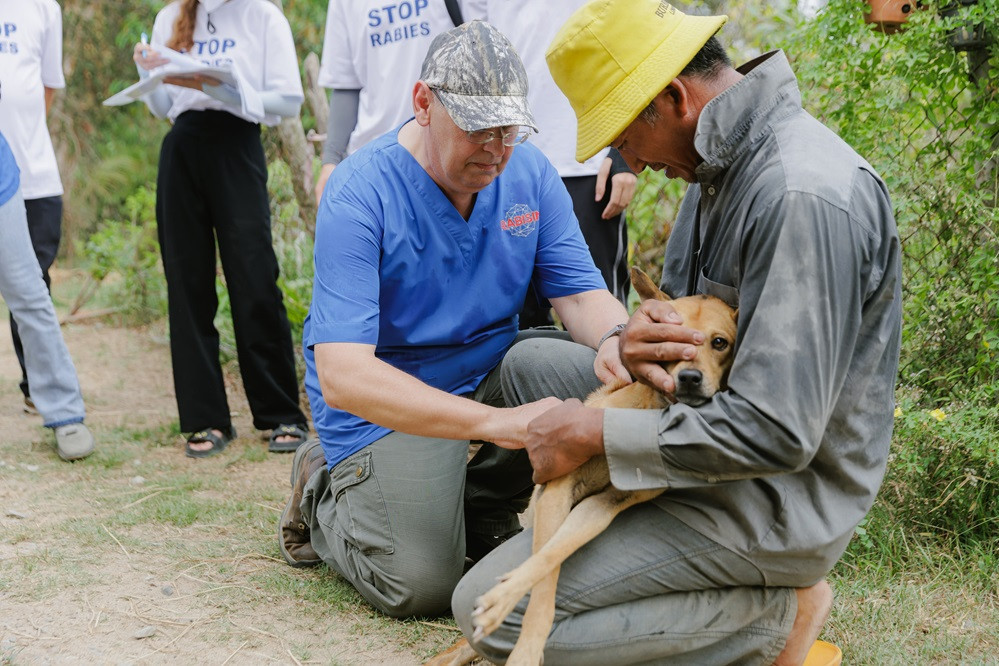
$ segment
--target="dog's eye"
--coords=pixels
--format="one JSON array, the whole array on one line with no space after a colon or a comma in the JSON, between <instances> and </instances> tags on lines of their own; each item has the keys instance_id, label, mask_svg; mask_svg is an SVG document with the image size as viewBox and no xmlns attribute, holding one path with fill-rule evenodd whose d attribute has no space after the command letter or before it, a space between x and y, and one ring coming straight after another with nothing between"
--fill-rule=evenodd
<instances>
[{"instance_id":1,"label":"dog's eye","mask_svg":"<svg viewBox=\"0 0 999 666\"><path fill-rule=\"evenodd\" d=\"M716 337L712 339L711 344L712 348L717 351L723 351L728 348L729 344L725 338L720 337Z\"/></svg>"}]
</instances>

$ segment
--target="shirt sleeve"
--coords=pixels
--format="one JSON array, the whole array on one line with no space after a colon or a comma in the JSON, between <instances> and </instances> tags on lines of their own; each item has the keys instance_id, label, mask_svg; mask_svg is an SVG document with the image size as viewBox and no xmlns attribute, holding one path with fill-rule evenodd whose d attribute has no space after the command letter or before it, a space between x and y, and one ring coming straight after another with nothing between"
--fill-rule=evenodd
<instances>
[{"instance_id":1,"label":"shirt sleeve","mask_svg":"<svg viewBox=\"0 0 999 666\"><path fill-rule=\"evenodd\" d=\"M352 42L357 40L364 27L358 26L359 35L352 35L343 0L329 0L318 83L325 88L362 89L366 84L352 59L351 54L353 49Z\"/></svg>"},{"instance_id":2,"label":"shirt sleeve","mask_svg":"<svg viewBox=\"0 0 999 666\"><path fill-rule=\"evenodd\" d=\"M41 78L43 86L47 88L60 89L65 87L65 79L63 69L63 58L62 45L63 41L62 26L62 16L60 6L52 1L45 30L41 67Z\"/></svg>"},{"instance_id":3,"label":"shirt sleeve","mask_svg":"<svg viewBox=\"0 0 999 666\"><path fill-rule=\"evenodd\" d=\"M272 91L300 102L304 100L304 96L294 41L288 21L276 6L272 6L273 10L270 15L267 25L267 51L264 58L264 86L260 92Z\"/></svg>"},{"instance_id":4,"label":"shirt sleeve","mask_svg":"<svg viewBox=\"0 0 999 666\"><path fill-rule=\"evenodd\" d=\"M154 21L153 28L151 35L150 43L155 46L165 46L170 39L172 34L172 21L167 18L167 7L158 12Z\"/></svg>"},{"instance_id":5,"label":"shirt sleeve","mask_svg":"<svg viewBox=\"0 0 999 666\"><path fill-rule=\"evenodd\" d=\"M613 485L624 490L661 487L680 488L794 472L807 466L817 450L846 379L846 372L860 328L872 244L869 231L843 210L809 194L789 193L767 207L745 231L741 255L745 261L739 298L739 337L728 389L697 409L680 403L661 411L608 409L604 416L604 439Z\"/></svg>"},{"instance_id":6,"label":"shirt sleeve","mask_svg":"<svg viewBox=\"0 0 999 666\"><path fill-rule=\"evenodd\" d=\"M606 289L606 283L596 267L582 234L574 212L571 198L554 167L543 158L544 162L541 183L540 214L542 222L539 227L539 239L532 281L542 297L550 299L597 289Z\"/></svg>"},{"instance_id":7,"label":"shirt sleeve","mask_svg":"<svg viewBox=\"0 0 999 666\"><path fill-rule=\"evenodd\" d=\"M611 160L610 176L612 177L620 173L634 173L620 154L618 150L614 148L610 148L607 155Z\"/></svg>"},{"instance_id":8,"label":"shirt sleeve","mask_svg":"<svg viewBox=\"0 0 999 666\"><path fill-rule=\"evenodd\" d=\"M355 202L346 201L345 197L324 196L317 217L314 258L315 263L310 336L304 343L311 349L316 343L333 342L349 342L375 345L378 341L379 319L380 262L382 229L376 217ZM337 169L332 178L342 177Z\"/></svg>"},{"instance_id":9,"label":"shirt sleeve","mask_svg":"<svg viewBox=\"0 0 999 666\"><path fill-rule=\"evenodd\" d=\"M350 137L357 125L360 97L360 90L353 90L333 89L330 94L330 99L326 141L324 143L321 158L323 164L330 164L337 165L346 158Z\"/></svg>"}]
</instances>

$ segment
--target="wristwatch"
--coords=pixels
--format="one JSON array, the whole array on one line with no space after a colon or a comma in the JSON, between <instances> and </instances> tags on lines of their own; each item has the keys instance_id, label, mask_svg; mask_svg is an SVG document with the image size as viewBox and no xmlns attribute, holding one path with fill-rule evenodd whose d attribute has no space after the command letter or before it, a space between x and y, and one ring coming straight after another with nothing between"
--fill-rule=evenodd
<instances>
[{"instance_id":1,"label":"wristwatch","mask_svg":"<svg viewBox=\"0 0 999 666\"><path fill-rule=\"evenodd\" d=\"M606 341L612 337L619 336L622 331L626 328L626 324L622 323L619 323L606 332L600 339L596 348L598 351Z\"/></svg>"}]
</instances>

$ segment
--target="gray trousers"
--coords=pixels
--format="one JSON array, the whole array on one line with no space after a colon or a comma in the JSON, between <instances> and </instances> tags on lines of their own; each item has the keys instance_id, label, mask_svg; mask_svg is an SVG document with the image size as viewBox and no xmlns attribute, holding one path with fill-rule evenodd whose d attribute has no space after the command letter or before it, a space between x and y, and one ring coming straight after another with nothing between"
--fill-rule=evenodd
<instances>
[{"instance_id":1,"label":"gray trousers","mask_svg":"<svg viewBox=\"0 0 999 666\"><path fill-rule=\"evenodd\" d=\"M464 570L466 531L486 535L502 535L520 528L518 514L526 509L533 489L531 465L525 452L507 450L485 442L469 462L469 441L427 438L392 432L332 467L315 472L307 482L300 507L311 532L311 545L325 562L350 583L378 610L393 617L440 615L448 610L452 593ZM487 375L474 392L465 397L490 405L504 406L499 367ZM562 332L533 330L520 332L516 340L537 336L568 337Z\"/></svg>"},{"instance_id":2,"label":"gray trousers","mask_svg":"<svg viewBox=\"0 0 999 666\"><path fill-rule=\"evenodd\" d=\"M568 558L561 567L557 589L555 621L544 654L545 665L694 664L770 664L782 650L798 607L792 588L767 588L760 570L746 558L711 541L654 504L645 502L621 513L602 534ZM501 380L509 404L520 404L551 395L583 398L597 383L592 371L594 352L586 347L544 340L530 340L513 347L504 361ZM471 616L476 598L493 586L499 576L521 564L531 554L531 530L515 536L480 561L460 582L453 596L452 607L459 626L471 641ZM494 663L503 664L516 641L527 602L526 596L497 631L473 646Z\"/></svg>"}]
</instances>

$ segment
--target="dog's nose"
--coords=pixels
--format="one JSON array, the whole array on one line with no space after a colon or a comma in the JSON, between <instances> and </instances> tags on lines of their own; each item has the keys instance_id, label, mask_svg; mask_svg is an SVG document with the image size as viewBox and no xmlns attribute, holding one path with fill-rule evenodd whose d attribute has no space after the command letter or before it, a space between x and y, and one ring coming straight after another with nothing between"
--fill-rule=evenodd
<instances>
[{"instance_id":1,"label":"dog's nose","mask_svg":"<svg viewBox=\"0 0 999 666\"><path fill-rule=\"evenodd\" d=\"M680 386L689 390L700 386L703 378L701 371L694 369L685 369L680 371L677 378Z\"/></svg>"}]
</instances>

